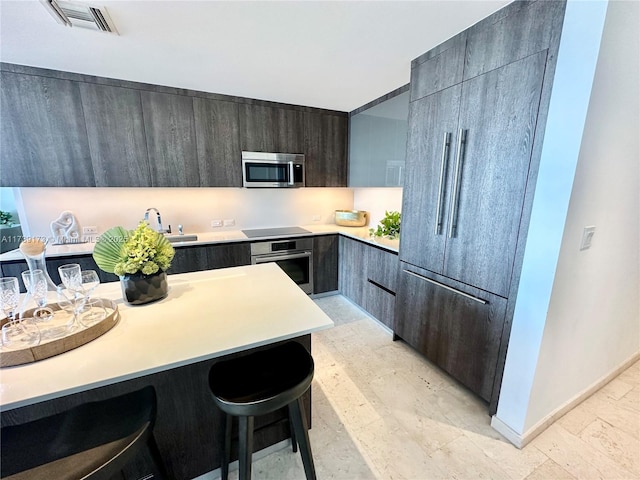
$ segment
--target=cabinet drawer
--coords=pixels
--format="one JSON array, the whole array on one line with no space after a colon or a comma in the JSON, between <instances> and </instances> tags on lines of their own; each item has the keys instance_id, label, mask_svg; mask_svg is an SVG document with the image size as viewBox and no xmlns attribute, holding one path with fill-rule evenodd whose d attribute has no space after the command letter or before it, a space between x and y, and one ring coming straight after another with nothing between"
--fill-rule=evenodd
<instances>
[{"instance_id":1,"label":"cabinet drawer","mask_svg":"<svg viewBox=\"0 0 640 480\"><path fill-rule=\"evenodd\" d=\"M459 283L448 283L444 278L406 264L401 264L396 303L394 333L400 337L471 390L487 401L491 398L496 371L506 309L506 299L474 288L461 288Z\"/></svg>"},{"instance_id":2,"label":"cabinet drawer","mask_svg":"<svg viewBox=\"0 0 640 480\"><path fill-rule=\"evenodd\" d=\"M386 326L393 330L395 302L395 294L369 280L365 288L365 310Z\"/></svg>"},{"instance_id":3,"label":"cabinet drawer","mask_svg":"<svg viewBox=\"0 0 640 480\"><path fill-rule=\"evenodd\" d=\"M396 289L397 275L399 263L398 255L394 253L383 250L376 247L371 246L367 248L367 278L379 284L395 293Z\"/></svg>"}]
</instances>

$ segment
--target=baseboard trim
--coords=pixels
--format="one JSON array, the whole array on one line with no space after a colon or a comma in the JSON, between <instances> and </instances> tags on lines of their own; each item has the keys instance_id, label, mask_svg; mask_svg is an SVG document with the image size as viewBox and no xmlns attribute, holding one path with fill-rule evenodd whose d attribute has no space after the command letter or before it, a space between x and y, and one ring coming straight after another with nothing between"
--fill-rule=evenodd
<instances>
[{"instance_id":1,"label":"baseboard trim","mask_svg":"<svg viewBox=\"0 0 640 480\"><path fill-rule=\"evenodd\" d=\"M519 449L524 447L556 421L569 411L581 403L603 387L615 378L634 363L640 359L640 352L636 352L629 358L609 373L605 375L561 406L539 421L531 428L522 434L517 432L499 418L497 414L492 416L491 426Z\"/></svg>"}]
</instances>

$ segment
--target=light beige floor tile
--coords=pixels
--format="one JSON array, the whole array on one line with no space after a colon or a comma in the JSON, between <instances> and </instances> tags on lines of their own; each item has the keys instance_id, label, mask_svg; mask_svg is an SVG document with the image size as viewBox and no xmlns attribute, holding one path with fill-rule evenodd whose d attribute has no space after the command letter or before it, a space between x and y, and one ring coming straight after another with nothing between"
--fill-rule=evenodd
<instances>
[{"instance_id":1,"label":"light beige floor tile","mask_svg":"<svg viewBox=\"0 0 640 480\"><path fill-rule=\"evenodd\" d=\"M618 400L631 391L634 387L634 385L623 381L618 378L615 378L599 390L599 394L608 396L613 399Z\"/></svg>"},{"instance_id":2,"label":"light beige floor tile","mask_svg":"<svg viewBox=\"0 0 640 480\"><path fill-rule=\"evenodd\" d=\"M631 479L636 477L633 473L621 466L602 452L573 435L558 424L554 424L532 441L531 445L536 447L574 476L581 479Z\"/></svg>"},{"instance_id":3,"label":"light beige floor tile","mask_svg":"<svg viewBox=\"0 0 640 480\"><path fill-rule=\"evenodd\" d=\"M547 461L535 469L530 475L526 477L526 480L574 480L575 478L554 461L549 458Z\"/></svg>"},{"instance_id":4,"label":"light beige floor tile","mask_svg":"<svg viewBox=\"0 0 640 480\"><path fill-rule=\"evenodd\" d=\"M640 476L640 443L637 439L601 420L597 419L584 429L579 436L584 442L592 446L626 469Z\"/></svg>"},{"instance_id":5,"label":"light beige floor tile","mask_svg":"<svg viewBox=\"0 0 640 480\"><path fill-rule=\"evenodd\" d=\"M472 479L486 479L497 480L510 478L508 474L494 461L486 456L480 448L473 443L470 439L463 435L430 455L433 460L432 465L436 466L437 470L446 472L446 476L439 478L459 479L463 480Z\"/></svg>"},{"instance_id":6,"label":"light beige floor tile","mask_svg":"<svg viewBox=\"0 0 640 480\"><path fill-rule=\"evenodd\" d=\"M640 360L631 366L621 374L619 375L618 379L626 383L631 384L635 386L640 386Z\"/></svg>"},{"instance_id":7,"label":"light beige floor tile","mask_svg":"<svg viewBox=\"0 0 640 480\"><path fill-rule=\"evenodd\" d=\"M591 423L592 423L597 416L596 412L605 410L610 404L607 398L599 397L593 395L561 417L557 422L560 425L572 434L577 435Z\"/></svg>"},{"instance_id":8,"label":"light beige floor tile","mask_svg":"<svg viewBox=\"0 0 640 480\"><path fill-rule=\"evenodd\" d=\"M640 414L640 387L635 387L631 391L618 400L617 400L615 404L623 408L626 408L639 414Z\"/></svg>"},{"instance_id":9,"label":"light beige floor tile","mask_svg":"<svg viewBox=\"0 0 640 480\"><path fill-rule=\"evenodd\" d=\"M519 449L505 439L496 439L472 432L467 431L463 434L470 439L475 445L481 449L485 456L495 462L511 479L518 480L526 477L547 461L548 457L535 447L527 446L523 449Z\"/></svg>"}]
</instances>

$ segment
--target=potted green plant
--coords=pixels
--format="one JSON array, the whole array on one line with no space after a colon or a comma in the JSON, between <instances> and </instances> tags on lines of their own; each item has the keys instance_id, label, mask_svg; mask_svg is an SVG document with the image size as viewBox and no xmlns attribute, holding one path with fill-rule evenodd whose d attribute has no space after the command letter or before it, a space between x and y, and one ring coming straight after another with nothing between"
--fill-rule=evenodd
<instances>
[{"instance_id":1,"label":"potted green plant","mask_svg":"<svg viewBox=\"0 0 640 480\"><path fill-rule=\"evenodd\" d=\"M133 230L127 230L120 226L111 228L100 236L94 248L93 257L96 263L101 270L118 275L120 279L123 295L126 302L132 305L140 305L164 298L168 292L168 287L166 271L170 266L175 253L174 249L165 236L151 228L145 221L141 221L137 228Z\"/></svg>"},{"instance_id":2,"label":"potted green plant","mask_svg":"<svg viewBox=\"0 0 640 480\"><path fill-rule=\"evenodd\" d=\"M396 211L390 211L392 212L385 211L385 215L376 229L371 228L369 229L370 235L378 237L386 237L390 239L397 239L400 233L401 213Z\"/></svg>"}]
</instances>

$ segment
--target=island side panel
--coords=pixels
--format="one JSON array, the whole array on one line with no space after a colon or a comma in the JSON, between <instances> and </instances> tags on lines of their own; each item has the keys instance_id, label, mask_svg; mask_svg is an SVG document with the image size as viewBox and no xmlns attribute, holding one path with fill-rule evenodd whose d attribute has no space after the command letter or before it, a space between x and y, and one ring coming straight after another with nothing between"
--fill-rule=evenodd
<instances>
[{"instance_id":1,"label":"island side panel","mask_svg":"<svg viewBox=\"0 0 640 480\"><path fill-rule=\"evenodd\" d=\"M148 385L154 385L158 398L158 413L154 432L160 450L171 478L189 480L220 467L224 425L222 414L214 405L208 385L208 371L214 363L278 345L281 341L270 345L169 370L19 408L3 411L0 416L2 427L33 420L57 413L86 402L100 400L133 391ZM255 419L254 450L259 450L289 438L288 414L286 408ZM124 471L124 479L136 479L153 472L150 460L143 454ZM304 397L308 424L311 425L311 390ZM305 335L294 339L311 351L311 335ZM234 440L232 460L237 459L237 445ZM233 435L237 440L237 430Z\"/></svg>"}]
</instances>

